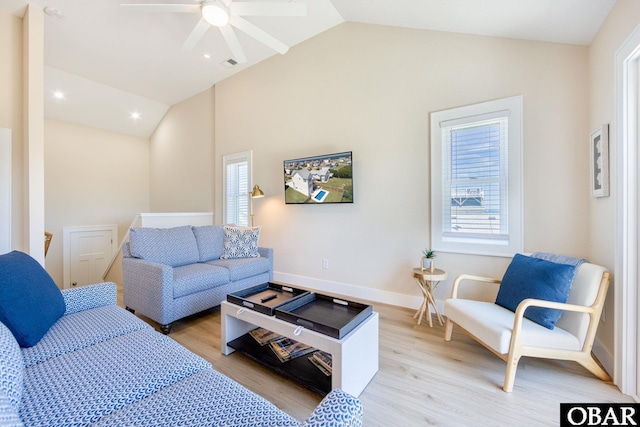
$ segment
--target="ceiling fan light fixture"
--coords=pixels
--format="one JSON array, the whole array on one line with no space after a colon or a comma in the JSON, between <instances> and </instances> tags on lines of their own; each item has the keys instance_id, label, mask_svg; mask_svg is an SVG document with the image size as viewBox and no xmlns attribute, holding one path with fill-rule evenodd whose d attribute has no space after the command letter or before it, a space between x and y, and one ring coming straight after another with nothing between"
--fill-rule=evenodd
<instances>
[{"instance_id":1,"label":"ceiling fan light fixture","mask_svg":"<svg viewBox=\"0 0 640 427\"><path fill-rule=\"evenodd\" d=\"M202 6L202 15L205 21L212 25L217 27L221 27L227 24L229 20L229 16L228 9L222 4L218 2L205 2Z\"/></svg>"}]
</instances>

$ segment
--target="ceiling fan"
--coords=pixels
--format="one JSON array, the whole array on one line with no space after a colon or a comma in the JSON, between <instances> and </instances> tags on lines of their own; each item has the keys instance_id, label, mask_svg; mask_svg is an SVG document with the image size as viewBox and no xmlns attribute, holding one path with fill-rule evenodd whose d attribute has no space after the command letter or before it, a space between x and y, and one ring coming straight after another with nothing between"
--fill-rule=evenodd
<instances>
[{"instance_id":1,"label":"ceiling fan","mask_svg":"<svg viewBox=\"0 0 640 427\"><path fill-rule=\"evenodd\" d=\"M230 49L235 61L243 64L247 59L233 28L234 27L273 49L283 55L288 51L289 47L253 24L241 17L244 16L305 16L307 11L306 4L291 2L237 2L230 0L205 0L195 4L122 4L122 6L150 12L198 13L202 16L183 44L183 50L193 50L211 26L218 27Z\"/></svg>"}]
</instances>

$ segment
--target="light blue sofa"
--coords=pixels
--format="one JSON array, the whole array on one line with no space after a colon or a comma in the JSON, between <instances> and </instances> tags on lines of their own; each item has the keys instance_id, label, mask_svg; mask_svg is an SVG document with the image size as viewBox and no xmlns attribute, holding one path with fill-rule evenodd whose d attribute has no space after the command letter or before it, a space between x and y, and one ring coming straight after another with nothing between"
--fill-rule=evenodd
<instances>
[{"instance_id":1,"label":"light blue sofa","mask_svg":"<svg viewBox=\"0 0 640 427\"><path fill-rule=\"evenodd\" d=\"M213 369L209 363L166 336L157 332L140 319L116 305L116 286L111 282L62 291L66 311L34 346L21 348L11 331L0 321L0 426L145 426L235 426L258 427L289 426L335 426L354 427L362 425L362 406L359 400L337 389L328 394L305 422L301 423L282 411L266 400Z\"/></svg>"},{"instance_id":2,"label":"light blue sofa","mask_svg":"<svg viewBox=\"0 0 640 427\"><path fill-rule=\"evenodd\" d=\"M165 229L145 228L131 228L130 241L123 246L123 301L128 310L139 313L158 322L163 333L168 334L174 321L220 304L230 293L273 280L273 248L258 248L256 235L252 234L253 251L241 243L234 246L236 240L229 237L234 228L220 225L205 226L185 226ZM249 235L250 228L244 233Z\"/></svg>"}]
</instances>

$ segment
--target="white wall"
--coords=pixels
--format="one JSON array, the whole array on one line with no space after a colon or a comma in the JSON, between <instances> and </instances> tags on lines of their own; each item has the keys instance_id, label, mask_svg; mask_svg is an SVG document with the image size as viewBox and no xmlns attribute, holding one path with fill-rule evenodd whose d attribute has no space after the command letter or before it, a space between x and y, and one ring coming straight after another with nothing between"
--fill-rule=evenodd
<instances>
[{"instance_id":1,"label":"white wall","mask_svg":"<svg viewBox=\"0 0 640 427\"><path fill-rule=\"evenodd\" d=\"M67 226L118 224L118 236L120 241L136 215L149 210L149 143L147 139L120 134L52 119L45 119L45 196L46 230L54 234L46 259L46 268L57 284L62 288L63 276L63 266L62 227ZM108 280L118 280L120 265L117 260L114 265L116 274Z\"/></svg>"},{"instance_id":2,"label":"white wall","mask_svg":"<svg viewBox=\"0 0 640 427\"><path fill-rule=\"evenodd\" d=\"M11 206L12 228L12 248L24 250L24 216L24 154L23 146L24 142L23 99L23 34L23 20L4 11L0 11L0 127L12 129L12 187Z\"/></svg>"},{"instance_id":3,"label":"white wall","mask_svg":"<svg viewBox=\"0 0 640 427\"><path fill-rule=\"evenodd\" d=\"M150 139L150 196L152 212L188 212L213 211L213 183L215 179L214 152L214 102L215 90L211 88L171 107Z\"/></svg>"},{"instance_id":4,"label":"white wall","mask_svg":"<svg viewBox=\"0 0 640 427\"><path fill-rule=\"evenodd\" d=\"M35 5L28 5L23 21L23 51L24 77L23 93L24 99L24 121L25 137L24 144L25 176L24 209L26 220L24 231L25 251L44 266L44 234L45 230L44 185L44 67L44 16L43 9Z\"/></svg>"},{"instance_id":5,"label":"white wall","mask_svg":"<svg viewBox=\"0 0 640 427\"><path fill-rule=\"evenodd\" d=\"M254 181L265 191L265 198L255 202L256 224L262 226L261 244L275 248L275 270L292 278L310 277L319 285L340 283L362 288L357 294L381 297L390 302L404 300L386 292L410 296L417 304L419 292L410 274L430 240L429 165L429 112L514 95L524 96L524 154L525 252L540 250L580 256L588 256L589 187L587 138L588 134L587 47L486 37L350 23L344 23L291 49L285 56L277 55L216 85L216 165L221 164L222 155L252 149L254 154ZM305 206L284 204L282 162L286 159L350 150L354 153L354 205ZM449 272L449 279L436 293L440 300L448 295L452 277L463 272L501 276L509 259L439 253L435 263ZM216 174L216 215L221 218L221 178ZM329 259L330 269L322 269L322 258Z\"/></svg>"},{"instance_id":6,"label":"white wall","mask_svg":"<svg viewBox=\"0 0 640 427\"><path fill-rule=\"evenodd\" d=\"M598 260L613 270L615 264L616 198L618 185L616 179L618 160L616 156L618 145L617 125L615 119L616 108L615 77L615 54L625 41L640 24L640 2L633 0L618 0L592 42L588 51L589 89L590 98L589 107L589 129L594 132L601 124L608 123L610 132L610 197L589 199L590 220L588 225L589 247L590 258ZM614 317L615 309L614 303L615 275L605 305L605 319L598 332L598 338L605 349L609 349L610 357L613 351L615 331ZM607 355L598 354L602 361Z\"/></svg>"}]
</instances>

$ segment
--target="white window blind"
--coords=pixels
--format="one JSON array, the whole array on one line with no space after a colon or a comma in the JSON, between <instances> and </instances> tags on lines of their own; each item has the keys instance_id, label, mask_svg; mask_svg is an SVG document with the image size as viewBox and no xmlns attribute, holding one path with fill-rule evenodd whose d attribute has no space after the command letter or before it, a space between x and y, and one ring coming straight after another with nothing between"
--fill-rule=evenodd
<instances>
[{"instance_id":1,"label":"white window blind","mask_svg":"<svg viewBox=\"0 0 640 427\"><path fill-rule=\"evenodd\" d=\"M442 166L444 187L442 204L443 212L443 235L449 237L459 235L472 237L508 240L508 121L506 116L498 119L442 128L443 159Z\"/></svg>"},{"instance_id":2,"label":"white window blind","mask_svg":"<svg viewBox=\"0 0 640 427\"><path fill-rule=\"evenodd\" d=\"M249 194L250 182L251 160L251 152L245 152L232 155L224 156L223 160L225 173L224 180L224 223L229 224L234 224L240 226L249 226Z\"/></svg>"},{"instance_id":3,"label":"white window blind","mask_svg":"<svg viewBox=\"0 0 640 427\"><path fill-rule=\"evenodd\" d=\"M433 250L491 255L510 256L522 249L522 235L521 148L522 140L521 97L514 97L435 113L431 114L432 190L432 246Z\"/></svg>"}]
</instances>

